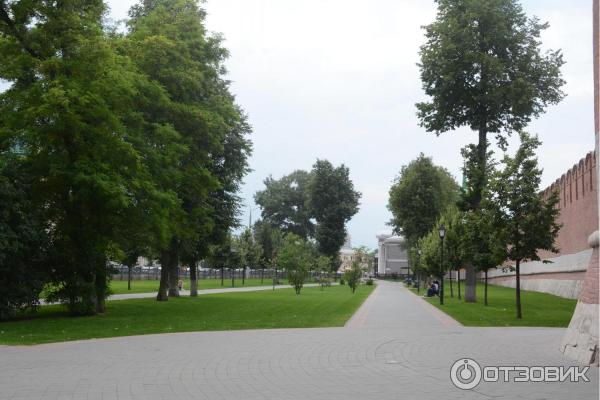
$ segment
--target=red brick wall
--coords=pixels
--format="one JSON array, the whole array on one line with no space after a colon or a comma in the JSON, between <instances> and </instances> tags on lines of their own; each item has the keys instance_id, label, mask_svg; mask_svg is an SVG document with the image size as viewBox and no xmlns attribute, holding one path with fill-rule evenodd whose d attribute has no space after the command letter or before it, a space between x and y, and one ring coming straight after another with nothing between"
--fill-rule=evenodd
<instances>
[{"instance_id":1,"label":"red brick wall","mask_svg":"<svg viewBox=\"0 0 600 400\"><path fill-rule=\"evenodd\" d=\"M589 236L598 229L598 223L599 219L598 210L597 169L595 152L590 152L559 179L543 192L547 196L554 190L559 190L560 194L559 207L561 211L558 220L562 226L556 241L560 253L556 254L546 251L539 251L539 256L543 259L580 252L589 249L588 240Z\"/></svg>"},{"instance_id":2,"label":"red brick wall","mask_svg":"<svg viewBox=\"0 0 600 400\"><path fill-rule=\"evenodd\" d=\"M594 95L595 138L596 140L596 152L598 152L598 136L600 133L600 37L600 11L599 0L593 0L593 41ZM600 287L599 252L598 244L596 242L591 261L585 276L579 300L584 303L593 304L598 304ZM598 210L599 202L592 207ZM598 222L598 217L596 214L596 222Z\"/></svg>"}]
</instances>

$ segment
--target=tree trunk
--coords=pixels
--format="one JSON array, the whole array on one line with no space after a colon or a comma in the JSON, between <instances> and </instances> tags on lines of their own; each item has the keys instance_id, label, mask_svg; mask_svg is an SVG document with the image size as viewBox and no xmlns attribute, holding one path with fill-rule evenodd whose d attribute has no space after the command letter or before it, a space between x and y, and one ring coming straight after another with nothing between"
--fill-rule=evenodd
<instances>
[{"instance_id":1,"label":"tree trunk","mask_svg":"<svg viewBox=\"0 0 600 400\"><path fill-rule=\"evenodd\" d=\"M104 265L96 271L95 280L95 292L96 296L95 307L96 307L95 312L99 314L105 313L106 309L106 304L105 302L107 290L107 276L106 265Z\"/></svg>"},{"instance_id":2,"label":"tree trunk","mask_svg":"<svg viewBox=\"0 0 600 400\"><path fill-rule=\"evenodd\" d=\"M198 293L198 287L197 268L196 263L191 263L190 268L190 297L197 297Z\"/></svg>"},{"instance_id":3,"label":"tree trunk","mask_svg":"<svg viewBox=\"0 0 600 400\"><path fill-rule=\"evenodd\" d=\"M242 285L245 285L246 268L247 267L244 267L242 273L243 273L242 278Z\"/></svg>"},{"instance_id":4,"label":"tree trunk","mask_svg":"<svg viewBox=\"0 0 600 400\"><path fill-rule=\"evenodd\" d=\"M180 296L179 291L178 283L179 279L179 267L177 262L173 262L177 260L171 260L172 262L169 269L169 287L168 294L169 296L178 297Z\"/></svg>"},{"instance_id":5,"label":"tree trunk","mask_svg":"<svg viewBox=\"0 0 600 400\"><path fill-rule=\"evenodd\" d=\"M157 296L157 301L168 301L169 274L169 254L168 250L161 251L160 263L161 267L160 274L160 281L159 288Z\"/></svg>"},{"instance_id":6,"label":"tree trunk","mask_svg":"<svg viewBox=\"0 0 600 400\"><path fill-rule=\"evenodd\" d=\"M484 305L487 306L488 304L488 270L486 269L484 273Z\"/></svg>"},{"instance_id":7,"label":"tree trunk","mask_svg":"<svg viewBox=\"0 0 600 400\"><path fill-rule=\"evenodd\" d=\"M452 274L452 269L450 269L449 272L449 277L450 291L450 295L453 299L454 296L453 291Z\"/></svg>"},{"instance_id":8,"label":"tree trunk","mask_svg":"<svg viewBox=\"0 0 600 400\"><path fill-rule=\"evenodd\" d=\"M520 260L516 260L516 305L517 317L518 319L522 319L521 299L520 288Z\"/></svg>"},{"instance_id":9,"label":"tree trunk","mask_svg":"<svg viewBox=\"0 0 600 400\"><path fill-rule=\"evenodd\" d=\"M264 274L264 265L261 269L261 284L263 284Z\"/></svg>"},{"instance_id":10,"label":"tree trunk","mask_svg":"<svg viewBox=\"0 0 600 400\"><path fill-rule=\"evenodd\" d=\"M221 286L224 286L224 267L221 267Z\"/></svg>"},{"instance_id":11,"label":"tree trunk","mask_svg":"<svg viewBox=\"0 0 600 400\"><path fill-rule=\"evenodd\" d=\"M131 289L131 276L132 266L128 266L128 291L132 290Z\"/></svg>"},{"instance_id":12,"label":"tree trunk","mask_svg":"<svg viewBox=\"0 0 600 400\"><path fill-rule=\"evenodd\" d=\"M461 300L461 295L460 278L460 266L457 270L457 281L458 299Z\"/></svg>"},{"instance_id":13,"label":"tree trunk","mask_svg":"<svg viewBox=\"0 0 600 400\"><path fill-rule=\"evenodd\" d=\"M465 289L464 298L466 302L476 302L476 275L475 270L472 264L468 263L465 267Z\"/></svg>"},{"instance_id":14,"label":"tree trunk","mask_svg":"<svg viewBox=\"0 0 600 400\"><path fill-rule=\"evenodd\" d=\"M480 123L478 137L477 154L480 172L480 175L477 182L474 182L474 196L472 207L475 210L479 209L482 197L482 193L487 171L487 149L488 145L487 140L487 124L484 118ZM465 302L476 302L476 272L471 262L466 264L465 291Z\"/></svg>"}]
</instances>

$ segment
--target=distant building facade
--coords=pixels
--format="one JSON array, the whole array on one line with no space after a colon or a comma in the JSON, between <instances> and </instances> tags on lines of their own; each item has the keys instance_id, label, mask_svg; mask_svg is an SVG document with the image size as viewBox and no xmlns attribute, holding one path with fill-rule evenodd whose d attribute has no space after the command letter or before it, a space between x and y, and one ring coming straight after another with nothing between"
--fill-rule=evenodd
<instances>
[{"instance_id":1,"label":"distant building facade","mask_svg":"<svg viewBox=\"0 0 600 400\"><path fill-rule=\"evenodd\" d=\"M381 232L377 235L378 243L377 266L377 270L376 271L378 275L392 275L394 274L404 276L411 274L409 266L407 252L405 247L406 243L404 237Z\"/></svg>"}]
</instances>

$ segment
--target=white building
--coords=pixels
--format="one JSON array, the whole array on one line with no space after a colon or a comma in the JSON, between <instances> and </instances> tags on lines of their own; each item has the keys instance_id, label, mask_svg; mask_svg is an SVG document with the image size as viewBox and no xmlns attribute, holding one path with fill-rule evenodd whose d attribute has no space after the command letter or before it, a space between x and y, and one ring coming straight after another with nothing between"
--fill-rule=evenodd
<instances>
[{"instance_id":1,"label":"white building","mask_svg":"<svg viewBox=\"0 0 600 400\"><path fill-rule=\"evenodd\" d=\"M405 246L405 240L402 236L398 236L385 232L381 232L377 235L378 243L378 250L377 273L380 275L389 275L393 274L402 275L408 275L411 273L409 266L407 252Z\"/></svg>"}]
</instances>

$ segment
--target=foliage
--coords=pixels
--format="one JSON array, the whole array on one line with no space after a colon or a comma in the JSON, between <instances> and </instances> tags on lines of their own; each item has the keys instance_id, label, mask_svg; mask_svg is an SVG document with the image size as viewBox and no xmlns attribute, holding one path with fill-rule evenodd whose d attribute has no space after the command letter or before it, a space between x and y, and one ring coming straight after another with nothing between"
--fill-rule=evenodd
<instances>
[{"instance_id":1,"label":"foliage","mask_svg":"<svg viewBox=\"0 0 600 400\"><path fill-rule=\"evenodd\" d=\"M396 178L389 192L388 208L393 216L391 223L395 230L405 236L410 246L414 245L418 239L426 235L434 225L444 209L458 200L458 185L448 171L441 167L434 165L430 158L421 153L417 159L402 167L400 174Z\"/></svg>"},{"instance_id":2,"label":"foliage","mask_svg":"<svg viewBox=\"0 0 600 400\"><path fill-rule=\"evenodd\" d=\"M0 321L13 317L19 312L28 309L35 309L38 304L38 297L44 286L49 281L50 259L50 239L47 234L47 225L40 210L33 207L29 198L31 187L30 177L27 173L26 165L16 156L7 153L0 158L0 313Z\"/></svg>"},{"instance_id":3,"label":"foliage","mask_svg":"<svg viewBox=\"0 0 600 400\"><path fill-rule=\"evenodd\" d=\"M516 289L517 317L521 319L522 315L520 300L520 262L530 260L541 260L536 251L541 249L557 252L555 241L561 226L556 221L560 211L557 206L559 201L558 192L553 191L547 199L539 189L542 171L539 167L535 151L541 143L538 138L521 131L520 136L521 144L514 157L506 155L502 161L504 168L494 175L490 185L491 189L489 204L494 220L494 224L504 241L503 245L507 252L507 258L515 262L517 284Z\"/></svg>"},{"instance_id":4,"label":"foliage","mask_svg":"<svg viewBox=\"0 0 600 400\"><path fill-rule=\"evenodd\" d=\"M288 281L294 288L298 296L308 276L308 272L310 267L313 262L312 257L312 252L309 244L297 235L289 233L285 236L281 249L278 255L278 264L286 270Z\"/></svg>"},{"instance_id":5,"label":"foliage","mask_svg":"<svg viewBox=\"0 0 600 400\"><path fill-rule=\"evenodd\" d=\"M344 278L353 293L355 292L360 283L360 281L364 273L363 263L367 263L367 254L363 249L358 249L355 253L354 258L352 262L351 268L344 272Z\"/></svg>"},{"instance_id":6,"label":"foliage","mask_svg":"<svg viewBox=\"0 0 600 400\"><path fill-rule=\"evenodd\" d=\"M541 52L540 34L549 26L535 18L528 18L517 0L501 0L490 2L475 0L437 0L438 10L436 21L425 27L426 42L420 49L421 62L419 66L424 91L432 100L416 104L421 123L427 130L438 134L464 126L485 133L496 133L503 144L502 132L520 131L530 122L531 118L539 116L549 104L556 104L565 96L560 89L564 82L561 76L560 68L564 62L560 51Z\"/></svg>"},{"instance_id":7,"label":"foliage","mask_svg":"<svg viewBox=\"0 0 600 400\"><path fill-rule=\"evenodd\" d=\"M254 238L251 230L247 227L240 235L238 239L238 243L241 261L243 268L256 268L258 265L262 256L262 249L260 245Z\"/></svg>"},{"instance_id":8,"label":"foliage","mask_svg":"<svg viewBox=\"0 0 600 400\"><path fill-rule=\"evenodd\" d=\"M277 228L272 226L272 225L261 220L255 222L253 227L255 240L260 248L261 249L259 262L262 269L271 267L281 247L283 240L283 233Z\"/></svg>"},{"instance_id":9,"label":"foliage","mask_svg":"<svg viewBox=\"0 0 600 400\"><path fill-rule=\"evenodd\" d=\"M221 36L207 34L204 24L205 13L196 0L145 0L131 9L125 48L140 70L165 88L172 102L168 114L150 113L153 120L167 122L175 128L188 149L169 183L169 187L177 196L180 207L171 219L171 240L168 247L161 248L162 259L170 261L160 273L175 275L179 259L191 267L207 256L211 245L224 243L231 227L236 226L239 201L237 193L242 178L248 170L247 161L250 151L250 144L246 137L250 130L243 112L236 104L229 90L229 83L224 77L224 63L228 54L221 44ZM158 298L165 300L164 284Z\"/></svg>"},{"instance_id":10,"label":"foliage","mask_svg":"<svg viewBox=\"0 0 600 400\"><path fill-rule=\"evenodd\" d=\"M437 135L466 125L478 133L478 143L472 146L473 173L468 180L472 189L466 205L470 210L479 208L485 186L488 140L488 134L494 134L500 146L505 148L507 135L514 131L521 131L533 117L538 117L548 105L557 104L564 96L561 87L564 83L560 69L564 62L560 50L542 52L540 35L549 26L535 18L528 18L517 0L482 1L478 0L437 0L438 10L436 20L425 27L426 42L421 46L419 67L423 89L430 100L416 104L421 126ZM475 301L475 271L470 262L466 264L467 280L467 301Z\"/></svg>"},{"instance_id":11,"label":"foliage","mask_svg":"<svg viewBox=\"0 0 600 400\"><path fill-rule=\"evenodd\" d=\"M165 215L158 213L156 205L167 208L170 203L169 195L156 185L146 161L158 153L143 154L136 144L143 142L144 122L139 112L139 103L147 100L151 91L158 108L162 105L162 90L134 68L127 57L118 54L103 29L102 19L105 8L101 1L71 0L57 3L31 2L26 8L21 1L0 2L0 48L3 60L11 60L0 67L0 77L13 85L0 95L0 125L5 141L19 146L30 168L32 186L30 191L31 207L43 210L54 253L60 257L52 271L55 290L50 295L51 299L67 302L72 312L85 314L103 311L107 293L108 261L123 244L120 232L137 221L135 216L147 213L159 220ZM167 125L156 124L154 128L169 136L173 130Z\"/></svg>"},{"instance_id":12,"label":"foliage","mask_svg":"<svg viewBox=\"0 0 600 400\"><path fill-rule=\"evenodd\" d=\"M305 240L314 237L315 232L315 228L308 202L309 191L308 188L311 177L311 173L301 170L297 170L285 176L278 180L273 179L270 175L264 181L265 189L255 194L255 201L261 208L263 221L270 224L274 227L278 228L284 233L293 233L299 236Z\"/></svg>"},{"instance_id":13,"label":"foliage","mask_svg":"<svg viewBox=\"0 0 600 400\"><path fill-rule=\"evenodd\" d=\"M331 268L334 272L339 266L339 251L346 238L346 230L345 225L358 211L359 200L362 194L354 190L354 186L349 176L349 169L343 164L335 168L328 160L317 160L313 167L312 176L309 187L309 195L310 207L317 222L316 233L316 238L318 245L318 249L321 254L329 257L331 261Z\"/></svg>"}]
</instances>

